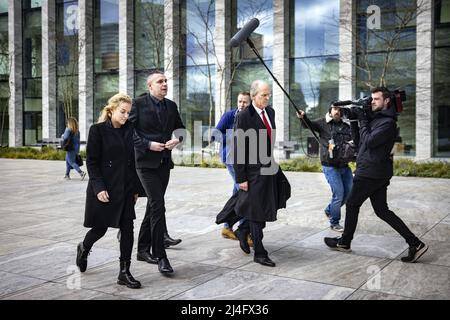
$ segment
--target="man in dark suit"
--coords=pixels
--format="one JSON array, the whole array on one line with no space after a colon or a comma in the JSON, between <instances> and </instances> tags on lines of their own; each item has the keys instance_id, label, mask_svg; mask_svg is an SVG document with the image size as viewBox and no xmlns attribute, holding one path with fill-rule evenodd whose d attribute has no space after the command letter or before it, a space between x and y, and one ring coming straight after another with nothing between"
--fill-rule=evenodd
<instances>
[{"instance_id":1,"label":"man in dark suit","mask_svg":"<svg viewBox=\"0 0 450 320\"><path fill-rule=\"evenodd\" d=\"M250 250L247 240L248 233L252 234L254 246L254 261L265 266L275 267L275 263L270 258L262 243L263 235L263 230L267 221L275 221L277 216L278 202L278 189L276 175L279 169L272 156L272 149L275 138L275 113L274 109L268 106L271 95L271 88L266 82L258 80L252 83L250 92L252 101L251 105L237 115L235 126L234 166L236 177L236 181L239 185L240 191L235 209L237 215L246 219L235 232L240 242L240 248L249 255Z\"/></svg>"},{"instance_id":2,"label":"man in dark suit","mask_svg":"<svg viewBox=\"0 0 450 320\"><path fill-rule=\"evenodd\" d=\"M171 151L181 142L183 137L178 129L184 129L177 106L173 101L165 98L168 89L166 76L161 72L157 71L150 74L147 80L149 93L134 99L129 121L134 123L135 131L134 138L136 165L137 172L148 199L146 211L139 234L137 260L158 264L158 268L161 273L172 273L173 270L166 255L165 248L169 242L174 245L182 241L169 238L167 231L165 213L165 202L164 197L169 180L170 171L174 166L171 156Z\"/></svg>"}]
</instances>

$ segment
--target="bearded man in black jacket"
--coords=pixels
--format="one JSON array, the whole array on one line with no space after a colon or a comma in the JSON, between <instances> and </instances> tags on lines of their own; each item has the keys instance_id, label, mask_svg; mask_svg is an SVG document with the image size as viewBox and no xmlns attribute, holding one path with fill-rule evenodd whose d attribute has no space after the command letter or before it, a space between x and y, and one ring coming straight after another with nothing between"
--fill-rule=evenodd
<instances>
[{"instance_id":1,"label":"bearded man in black jacket","mask_svg":"<svg viewBox=\"0 0 450 320\"><path fill-rule=\"evenodd\" d=\"M387 223L405 239L409 246L409 251L407 256L400 258L404 262L415 262L428 250L428 246L417 238L394 212L390 211L387 204L387 188L393 175L393 157L391 153L397 134L397 117L395 108L390 102L391 95L388 89L381 86L372 90L372 98L371 113L363 111L358 112L358 118L360 125L360 138L358 155L356 160L357 166L353 182L353 187L346 205L346 215L344 231L341 238L325 238L325 244L332 249L345 252L350 252L351 243L357 224L360 207L369 197L376 215Z\"/></svg>"}]
</instances>

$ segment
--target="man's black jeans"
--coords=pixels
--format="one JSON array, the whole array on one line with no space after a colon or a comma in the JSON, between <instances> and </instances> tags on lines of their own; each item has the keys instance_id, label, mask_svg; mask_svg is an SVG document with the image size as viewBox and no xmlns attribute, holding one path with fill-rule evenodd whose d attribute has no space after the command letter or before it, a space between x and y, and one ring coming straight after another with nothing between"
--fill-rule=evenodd
<instances>
[{"instance_id":1,"label":"man's black jeans","mask_svg":"<svg viewBox=\"0 0 450 320\"><path fill-rule=\"evenodd\" d=\"M344 232L342 238L341 243L345 245L350 245L357 225L359 212L361 206L369 197L376 215L391 226L394 229L403 237L410 246L417 246L419 243L419 239L414 235L400 218L393 212L389 210L387 203L387 188L390 182L390 179L373 179L359 176L355 176L353 182L353 187L346 204L346 214Z\"/></svg>"}]
</instances>

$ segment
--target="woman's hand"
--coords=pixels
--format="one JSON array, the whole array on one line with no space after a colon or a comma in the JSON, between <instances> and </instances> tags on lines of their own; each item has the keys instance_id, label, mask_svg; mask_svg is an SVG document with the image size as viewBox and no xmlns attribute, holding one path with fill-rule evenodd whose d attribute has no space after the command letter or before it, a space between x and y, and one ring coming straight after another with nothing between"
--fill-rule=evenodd
<instances>
[{"instance_id":1,"label":"woman's hand","mask_svg":"<svg viewBox=\"0 0 450 320\"><path fill-rule=\"evenodd\" d=\"M108 203L109 201L109 195L107 191L106 190L99 192L97 195L98 200L104 203Z\"/></svg>"}]
</instances>

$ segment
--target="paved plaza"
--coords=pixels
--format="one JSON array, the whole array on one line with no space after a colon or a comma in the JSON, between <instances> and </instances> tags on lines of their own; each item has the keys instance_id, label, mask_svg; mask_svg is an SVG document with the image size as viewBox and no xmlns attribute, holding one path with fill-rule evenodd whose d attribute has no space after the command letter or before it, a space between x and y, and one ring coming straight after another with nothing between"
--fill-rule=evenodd
<instances>
[{"instance_id":1,"label":"paved plaza","mask_svg":"<svg viewBox=\"0 0 450 320\"><path fill-rule=\"evenodd\" d=\"M170 236L183 239L181 244L166 251L175 272L171 277L162 276L155 265L136 261L135 246L131 266L132 275L142 283L142 289L134 290L116 284L119 267L119 249L116 229L112 229L94 246L88 261L88 270L83 274L78 273L75 264L76 246L83 238L87 230L83 227L85 191L88 184L72 172L73 181L63 181L65 163L61 161L0 160L0 279L0 299L152 299L203 299L273 299L277 300L298 299L450 299L450 180L440 179L393 177L388 193L389 205L430 248L417 264L405 264L399 260L407 251L406 242L374 214L369 202L364 203L350 254L331 251L323 244L323 237L338 235L329 229L323 210L330 196L329 187L321 173L286 173L292 187L292 197L288 202L288 208L278 212L278 221L266 225L264 243L270 256L278 265L273 269L254 263L251 255L244 255L237 241L223 239L220 234L221 226L214 225L215 217L230 195L232 188L231 180L226 170L177 167L172 171L166 199L167 221ZM145 209L146 199L139 199L136 207L135 244Z\"/></svg>"}]
</instances>

